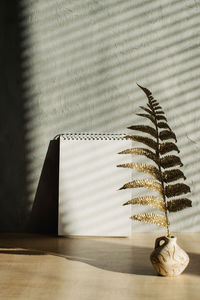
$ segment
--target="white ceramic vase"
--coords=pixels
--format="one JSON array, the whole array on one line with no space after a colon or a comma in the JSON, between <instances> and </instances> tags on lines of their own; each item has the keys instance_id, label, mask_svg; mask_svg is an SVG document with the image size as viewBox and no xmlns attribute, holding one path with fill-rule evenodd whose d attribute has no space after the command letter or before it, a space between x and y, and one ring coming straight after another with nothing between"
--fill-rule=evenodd
<instances>
[{"instance_id":1,"label":"white ceramic vase","mask_svg":"<svg viewBox=\"0 0 200 300\"><path fill-rule=\"evenodd\" d=\"M187 266L189 262L189 257L186 252L177 245L177 238L173 236L169 237L164 236L157 238L155 242L155 248L150 257L151 263L152 261L153 266L159 275L166 276L176 276L182 273Z\"/></svg>"}]
</instances>

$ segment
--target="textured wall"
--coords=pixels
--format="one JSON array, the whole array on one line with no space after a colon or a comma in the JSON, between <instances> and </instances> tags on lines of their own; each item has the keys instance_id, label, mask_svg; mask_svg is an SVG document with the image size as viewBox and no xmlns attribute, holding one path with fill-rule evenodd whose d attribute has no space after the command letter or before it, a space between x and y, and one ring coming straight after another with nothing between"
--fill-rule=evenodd
<instances>
[{"instance_id":1,"label":"textured wall","mask_svg":"<svg viewBox=\"0 0 200 300\"><path fill-rule=\"evenodd\" d=\"M15 64L18 59L14 53L6 54L7 60L6 69L1 70L3 77L1 83L4 88L1 92L3 99L7 101L6 108L8 117L3 126L4 130L3 151L8 147L13 147L5 156L14 160L10 165L12 172L12 177L5 165L4 182L4 202L2 215L9 216L9 226L3 218L2 228L12 230L22 228L24 219L31 208L50 139L62 132L125 132L125 128L136 121L135 113L139 112L138 106L144 104L146 99L136 85L136 82L150 88L165 110L169 123L177 136L185 173L192 188L191 198L194 202L194 210L189 209L179 215L179 219L188 218L187 226L181 223L180 230L199 230L200 226L198 222L199 206L198 196L199 188L198 184L200 171L199 156L200 143L199 138L200 112L200 70L199 59L200 51L199 36L200 26L199 22L200 2L196 0L175 1L171 0L157 0L153 1L129 0L48 0L32 1L19 1L19 18L14 20L19 23L18 33L12 33L16 28L10 18L13 13L13 4L8 7L5 23L7 27L5 32L10 34L11 39L5 37L10 52L11 44L14 43L12 50L19 49L21 53L20 60L20 72ZM18 92L20 83L16 79L19 73L23 89L22 96ZM21 36L19 47L12 38L18 34ZM13 130L12 145L7 144L11 139L5 135ZM15 182L21 182L17 188ZM26 192L22 182L26 183ZM13 193L8 192L14 187ZM13 67L15 76L13 82ZM24 212L23 219L20 212ZM12 152L15 151L15 159ZM139 226L138 230L144 229ZM14 62L9 58L13 57Z\"/></svg>"}]
</instances>

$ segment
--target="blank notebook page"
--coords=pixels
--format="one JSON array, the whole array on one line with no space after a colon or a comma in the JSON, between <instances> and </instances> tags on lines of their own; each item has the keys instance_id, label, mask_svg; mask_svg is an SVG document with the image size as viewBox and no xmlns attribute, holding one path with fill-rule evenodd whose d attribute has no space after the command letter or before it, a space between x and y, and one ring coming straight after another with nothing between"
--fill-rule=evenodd
<instances>
[{"instance_id":1,"label":"blank notebook page","mask_svg":"<svg viewBox=\"0 0 200 300\"><path fill-rule=\"evenodd\" d=\"M115 167L118 165L130 161L130 155L123 155L117 154L121 151L131 147L131 142L124 139L122 135L66 135L60 136L60 156L59 179L59 220L58 231L59 235L74 235L97 236L129 236L131 233L131 206L121 206L127 201L131 199L131 192L129 189L121 191L118 190L123 184L131 181L131 171L128 169Z\"/></svg>"}]
</instances>

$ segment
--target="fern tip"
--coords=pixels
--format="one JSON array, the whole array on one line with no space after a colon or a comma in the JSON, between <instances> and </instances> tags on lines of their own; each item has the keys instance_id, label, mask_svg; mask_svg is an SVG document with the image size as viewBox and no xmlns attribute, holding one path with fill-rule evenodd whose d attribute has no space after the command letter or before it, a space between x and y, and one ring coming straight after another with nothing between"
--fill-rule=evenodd
<instances>
[{"instance_id":1,"label":"fern tip","mask_svg":"<svg viewBox=\"0 0 200 300\"><path fill-rule=\"evenodd\" d=\"M143 90L146 95L149 96L153 93L149 92L151 91L146 88L142 86L137 83L136 83L138 86L139 87Z\"/></svg>"}]
</instances>

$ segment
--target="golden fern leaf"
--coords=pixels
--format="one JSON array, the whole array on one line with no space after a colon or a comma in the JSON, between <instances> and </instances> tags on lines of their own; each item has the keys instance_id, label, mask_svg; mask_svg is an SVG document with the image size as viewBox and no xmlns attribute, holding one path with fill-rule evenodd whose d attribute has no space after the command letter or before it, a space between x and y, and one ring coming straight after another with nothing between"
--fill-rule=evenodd
<instances>
[{"instance_id":1,"label":"golden fern leaf","mask_svg":"<svg viewBox=\"0 0 200 300\"><path fill-rule=\"evenodd\" d=\"M171 130L171 129L167 123L163 122L158 122L157 125L159 128L165 128Z\"/></svg>"},{"instance_id":2,"label":"golden fern leaf","mask_svg":"<svg viewBox=\"0 0 200 300\"><path fill-rule=\"evenodd\" d=\"M154 137L156 138L157 137L157 133L155 129L150 126L142 125L134 125L129 127L128 128L128 129L141 131L147 133L148 133Z\"/></svg>"},{"instance_id":3,"label":"golden fern leaf","mask_svg":"<svg viewBox=\"0 0 200 300\"><path fill-rule=\"evenodd\" d=\"M152 165L150 165L143 163L125 163L127 164L122 164L117 166L117 167L130 168L135 169L140 172L143 172L149 174L155 178L160 181L161 179L160 173L159 169Z\"/></svg>"},{"instance_id":4,"label":"golden fern leaf","mask_svg":"<svg viewBox=\"0 0 200 300\"><path fill-rule=\"evenodd\" d=\"M162 215L151 213L146 213L142 214L139 214L131 216L131 219L139 221L144 221L142 222L154 224L162 227L167 227L168 223L167 225L166 217Z\"/></svg>"},{"instance_id":5,"label":"golden fern leaf","mask_svg":"<svg viewBox=\"0 0 200 300\"><path fill-rule=\"evenodd\" d=\"M136 115L141 116L147 118L155 125L156 124L154 116L147 114L142 114L139 113Z\"/></svg>"},{"instance_id":6,"label":"golden fern leaf","mask_svg":"<svg viewBox=\"0 0 200 300\"><path fill-rule=\"evenodd\" d=\"M130 148L132 149L127 149L120 152L119 154L130 154L143 155L152 160L157 164L158 164L158 159L155 153L154 154L151 150L143 148Z\"/></svg>"},{"instance_id":7,"label":"golden fern leaf","mask_svg":"<svg viewBox=\"0 0 200 300\"><path fill-rule=\"evenodd\" d=\"M155 151L157 148L157 143L152 139L146 137L134 135L132 136L127 135L129 136L126 136L123 138L128 139L135 141L140 142L154 149Z\"/></svg>"},{"instance_id":8,"label":"golden fern leaf","mask_svg":"<svg viewBox=\"0 0 200 300\"><path fill-rule=\"evenodd\" d=\"M139 187L145 188L156 191L157 192L162 196L163 194L163 189L161 184L153 180L147 179L143 180L135 180L125 184L120 188L120 190L130 188L141 188Z\"/></svg>"},{"instance_id":9,"label":"golden fern leaf","mask_svg":"<svg viewBox=\"0 0 200 300\"><path fill-rule=\"evenodd\" d=\"M175 135L172 131L166 130L164 130L159 133L159 137L163 142L163 140L174 139L177 143L177 140Z\"/></svg>"},{"instance_id":10,"label":"golden fern leaf","mask_svg":"<svg viewBox=\"0 0 200 300\"><path fill-rule=\"evenodd\" d=\"M168 183L179 179L182 178L185 180L186 178L184 175L184 174L181 170L177 169L171 169L173 170L168 170L163 172L163 178L164 182Z\"/></svg>"},{"instance_id":11,"label":"golden fern leaf","mask_svg":"<svg viewBox=\"0 0 200 300\"><path fill-rule=\"evenodd\" d=\"M176 212L184 209L188 207L192 207L192 201L186 198L182 198L180 199L176 199L169 201L167 201L167 208L169 212Z\"/></svg>"},{"instance_id":12,"label":"golden fern leaf","mask_svg":"<svg viewBox=\"0 0 200 300\"><path fill-rule=\"evenodd\" d=\"M177 196L191 192L190 191L190 187L188 185L181 183L176 183L178 184L171 185L167 185L165 188L165 194L167 198L168 198L172 197Z\"/></svg>"},{"instance_id":13,"label":"golden fern leaf","mask_svg":"<svg viewBox=\"0 0 200 300\"><path fill-rule=\"evenodd\" d=\"M155 196L142 196L140 197L134 198L130 200L123 204L124 206L126 205L133 204L144 205L148 205L153 207L161 211L165 211L165 207L163 199Z\"/></svg>"},{"instance_id":14,"label":"golden fern leaf","mask_svg":"<svg viewBox=\"0 0 200 300\"><path fill-rule=\"evenodd\" d=\"M179 165L179 166L183 166L183 165L179 157L174 155L168 155L162 158L161 159L161 165L164 169L172 167Z\"/></svg>"}]
</instances>

